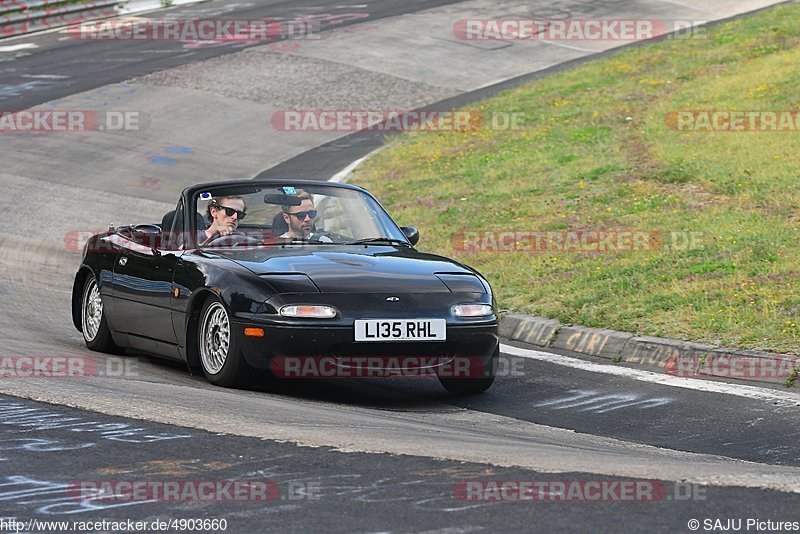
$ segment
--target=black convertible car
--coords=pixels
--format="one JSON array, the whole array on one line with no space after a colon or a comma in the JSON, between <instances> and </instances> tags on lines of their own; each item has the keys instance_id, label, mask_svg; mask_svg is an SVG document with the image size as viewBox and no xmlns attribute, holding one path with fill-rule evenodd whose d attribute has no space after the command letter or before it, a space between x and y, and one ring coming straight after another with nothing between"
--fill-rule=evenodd
<instances>
[{"instance_id":1,"label":"black convertible car","mask_svg":"<svg viewBox=\"0 0 800 534\"><path fill-rule=\"evenodd\" d=\"M278 376L365 376L377 368L391 375L433 374L451 393L468 394L485 391L494 380L499 348L496 307L490 285L477 271L450 259L417 251L418 232L412 227L398 227L372 195L358 186L303 180L252 180L201 184L183 190L175 210L166 214L161 223L113 228L88 240L73 286L72 318L90 350L116 352L128 348L186 362L192 368L200 368L211 383L232 387L241 383L256 368Z\"/></svg>"}]
</instances>

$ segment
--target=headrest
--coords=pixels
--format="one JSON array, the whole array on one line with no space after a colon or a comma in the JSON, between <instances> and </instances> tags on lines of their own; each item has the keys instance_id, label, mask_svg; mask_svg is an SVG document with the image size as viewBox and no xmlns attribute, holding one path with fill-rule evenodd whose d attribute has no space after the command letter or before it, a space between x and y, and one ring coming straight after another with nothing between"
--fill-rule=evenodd
<instances>
[{"instance_id":1,"label":"headrest","mask_svg":"<svg viewBox=\"0 0 800 534\"><path fill-rule=\"evenodd\" d=\"M175 216L176 211L172 210L164 215L161 222L161 227L162 233L168 233L172 228Z\"/></svg>"},{"instance_id":2,"label":"headrest","mask_svg":"<svg viewBox=\"0 0 800 534\"><path fill-rule=\"evenodd\" d=\"M276 237L285 234L289 229L288 225L285 221L283 216L283 212L279 212L274 216L271 229L272 235Z\"/></svg>"}]
</instances>

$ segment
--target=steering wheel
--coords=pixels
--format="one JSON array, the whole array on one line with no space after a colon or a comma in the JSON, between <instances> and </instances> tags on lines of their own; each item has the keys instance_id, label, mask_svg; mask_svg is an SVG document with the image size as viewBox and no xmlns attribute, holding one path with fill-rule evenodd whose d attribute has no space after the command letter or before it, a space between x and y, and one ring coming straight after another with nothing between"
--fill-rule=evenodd
<instances>
[{"instance_id":1,"label":"steering wheel","mask_svg":"<svg viewBox=\"0 0 800 534\"><path fill-rule=\"evenodd\" d=\"M241 232L235 231L225 235L220 235L218 232L214 234L202 243L199 245L204 247L223 246L250 245L258 245L262 243L262 241L247 235Z\"/></svg>"},{"instance_id":2,"label":"steering wheel","mask_svg":"<svg viewBox=\"0 0 800 534\"><path fill-rule=\"evenodd\" d=\"M286 238L290 244L301 243L299 244L306 243L311 244L316 243L320 243L324 241L321 241L322 233L314 232L308 236L304 237L294 237Z\"/></svg>"},{"instance_id":3,"label":"steering wheel","mask_svg":"<svg viewBox=\"0 0 800 534\"><path fill-rule=\"evenodd\" d=\"M307 240L307 242L312 243L342 243L346 241L340 234L332 233L333 232L316 231L311 234Z\"/></svg>"}]
</instances>

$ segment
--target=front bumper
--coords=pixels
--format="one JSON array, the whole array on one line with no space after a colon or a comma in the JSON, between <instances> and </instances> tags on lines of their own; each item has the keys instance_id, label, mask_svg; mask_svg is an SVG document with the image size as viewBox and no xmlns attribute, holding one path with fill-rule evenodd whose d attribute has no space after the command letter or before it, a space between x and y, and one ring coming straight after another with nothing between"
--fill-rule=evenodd
<instances>
[{"instance_id":1,"label":"front bumper","mask_svg":"<svg viewBox=\"0 0 800 534\"><path fill-rule=\"evenodd\" d=\"M476 325L447 325L447 341L431 342L420 341L354 342L354 327L327 327L295 325L266 325L262 323L244 322L233 324L234 334L239 337L239 346L248 364L254 368L267 369L273 359L330 358L344 366L350 366L354 360L370 359L370 366L375 367L376 362L386 362L387 369L396 365L398 359L407 370L438 367L445 369L457 362L461 365L467 364L473 369L489 368L499 343L497 322L493 322ZM248 327L264 328L265 337L246 337L243 331Z\"/></svg>"}]
</instances>

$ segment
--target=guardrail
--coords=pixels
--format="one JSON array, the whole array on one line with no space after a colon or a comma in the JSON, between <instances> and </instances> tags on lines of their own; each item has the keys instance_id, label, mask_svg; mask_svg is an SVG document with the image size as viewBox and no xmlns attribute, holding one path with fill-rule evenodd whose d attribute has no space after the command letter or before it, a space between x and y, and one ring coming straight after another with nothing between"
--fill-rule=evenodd
<instances>
[{"instance_id":1,"label":"guardrail","mask_svg":"<svg viewBox=\"0 0 800 534\"><path fill-rule=\"evenodd\" d=\"M122 3L121 0L97 0L93 1L77 0L0 0L0 38L13 36L46 29L79 23L83 21L117 16L119 12L117 6Z\"/></svg>"}]
</instances>

